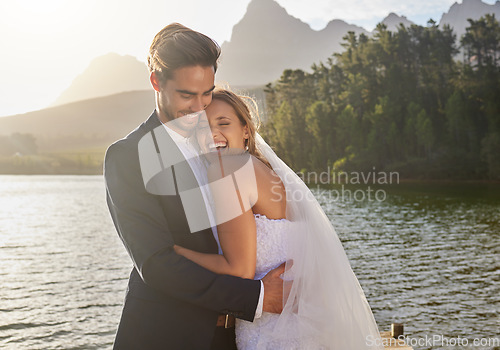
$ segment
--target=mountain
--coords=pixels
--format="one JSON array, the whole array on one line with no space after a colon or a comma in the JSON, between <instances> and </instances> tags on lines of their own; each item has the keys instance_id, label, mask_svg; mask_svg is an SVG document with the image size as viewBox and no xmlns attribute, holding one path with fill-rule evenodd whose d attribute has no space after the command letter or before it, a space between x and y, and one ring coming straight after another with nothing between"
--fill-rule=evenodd
<instances>
[{"instance_id":1,"label":"mountain","mask_svg":"<svg viewBox=\"0 0 500 350\"><path fill-rule=\"evenodd\" d=\"M144 90L150 89L149 75L146 65L138 60L134 57L128 55L122 56L115 53L110 53L94 59L83 73L76 77L72 83L52 105L60 105L76 101L114 94L127 91Z\"/></svg>"},{"instance_id":2,"label":"mountain","mask_svg":"<svg viewBox=\"0 0 500 350\"><path fill-rule=\"evenodd\" d=\"M286 68L309 70L312 64L327 60L335 52L341 52L343 49L340 44L348 31L370 35L365 29L339 20L331 20L323 30L315 31L307 24L292 16L274 0L251 0L244 16L233 28L232 35L229 41L222 44L221 64L216 77L218 83L228 83L246 90L253 87L262 86L279 78ZM93 60L87 69L78 76L67 90L63 92L53 105L61 105L66 103L119 93L124 91L151 90L146 65L133 57L110 53ZM463 0L461 4L455 3L442 17L438 25L450 24L457 34L457 43L468 25L467 18L478 19L487 13L494 13L500 20L500 0L494 5L485 4L480 0ZM382 22L391 30L396 30L400 23L409 26L413 23L405 17L390 13Z\"/></svg>"},{"instance_id":3,"label":"mountain","mask_svg":"<svg viewBox=\"0 0 500 350\"><path fill-rule=\"evenodd\" d=\"M283 70L287 68L302 69L308 70L313 63L326 60L333 53L341 50L340 42L348 31L369 34L363 28L348 24L340 20L332 20L323 30L317 31L311 29L309 25L288 14L285 9L273 0L252 0L247 7L247 11L244 16L233 28L231 40L222 44L222 53L220 67L217 73L217 82L228 82L232 85L261 85L279 78Z\"/></svg>"},{"instance_id":4,"label":"mountain","mask_svg":"<svg viewBox=\"0 0 500 350\"><path fill-rule=\"evenodd\" d=\"M393 31L397 31L400 25L401 24L402 24L406 27L410 27L411 25L416 23L409 20L404 16L399 16L396 14L391 12L386 18L381 21L382 23L386 25L388 30Z\"/></svg>"},{"instance_id":5,"label":"mountain","mask_svg":"<svg viewBox=\"0 0 500 350\"><path fill-rule=\"evenodd\" d=\"M476 20L487 14L495 14L496 19L500 21L500 1L497 0L494 5L487 4L479 0L463 0L462 4L455 3L450 7L449 11L443 14L438 26L442 27L447 24L454 29L455 34L457 34L457 41L459 42L460 37L465 33L465 29L469 26L468 18Z\"/></svg>"},{"instance_id":6,"label":"mountain","mask_svg":"<svg viewBox=\"0 0 500 350\"><path fill-rule=\"evenodd\" d=\"M35 137L39 152L56 152L71 151L88 148L95 148L104 149L114 141L125 136L149 116L155 108L154 94L152 89L147 91L134 91L80 101L14 116L0 118L0 125L1 135L10 135L14 133L26 133L31 134Z\"/></svg>"},{"instance_id":7,"label":"mountain","mask_svg":"<svg viewBox=\"0 0 500 350\"><path fill-rule=\"evenodd\" d=\"M241 21L234 26L230 41L222 44L221 64L217 76L218 81L226 82L232 85L263 85L279 78L284 70L288 68L309 70L312 64L324 61L335 52L341 52L342 48L340 44L348 31L353 31L358 34L362 33L371 34L360 27L348 24L340 20L333 20L324 29L317 31L311 29L309 25L290 15L277 3L273 0L252 0L248 6L247 11ZM494 13L500 20L500 0L493 5L486 4L480 0L465 0L460 4L456 3L452 5L449 11L442 16L439 25L449 24L456 32L458 45L461 35L465 34L465 29L469 24L467 18L478 19L488 13ZM408 27L414 23L405 17L391 13L382 21L391 32L396 30L400 23Z\"/></svg>"}]
</instances>

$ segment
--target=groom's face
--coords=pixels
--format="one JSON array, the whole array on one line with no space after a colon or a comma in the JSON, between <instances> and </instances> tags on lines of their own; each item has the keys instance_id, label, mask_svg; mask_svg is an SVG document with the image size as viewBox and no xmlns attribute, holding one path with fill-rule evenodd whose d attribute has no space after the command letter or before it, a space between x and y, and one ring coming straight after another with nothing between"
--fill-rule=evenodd
<instances>
[{"instance_id":1,"label":"groom's face","mask_svg":"<svg viewBox=\"0 0 500 350\"><path fill-rule=\"evenodd\" d=\"M160 90L158 96L158 106L161 120L165 123L182 117L189 114L203 110L210 104L214 87L214 67L190 66L186 66L178 69L174 71L172 78L160 85ZM182 125L188 129L192 129L195 125L189 125L189 118L181 118ZM187 119L185 124L184 119Z\"/></svg>"}]
</instances>

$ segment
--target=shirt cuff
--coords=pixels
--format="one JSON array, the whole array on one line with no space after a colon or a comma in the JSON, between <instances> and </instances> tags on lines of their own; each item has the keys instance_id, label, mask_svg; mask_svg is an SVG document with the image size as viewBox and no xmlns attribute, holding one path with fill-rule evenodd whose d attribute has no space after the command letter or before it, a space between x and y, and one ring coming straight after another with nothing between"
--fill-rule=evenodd
<instances>
[{"instance_id":1,"label":"shirt cuff","mask_svg":"<svg viewBox=\"0 0 500 350\"><path fill-rule=\"evenodd\" d=\"M260 281L261 285L259 300L256 310L255 314L254 319L257 319L261 317L262 316L263 308L264 290L264 285L262 281Z\"/></svg>"}]
</instances>

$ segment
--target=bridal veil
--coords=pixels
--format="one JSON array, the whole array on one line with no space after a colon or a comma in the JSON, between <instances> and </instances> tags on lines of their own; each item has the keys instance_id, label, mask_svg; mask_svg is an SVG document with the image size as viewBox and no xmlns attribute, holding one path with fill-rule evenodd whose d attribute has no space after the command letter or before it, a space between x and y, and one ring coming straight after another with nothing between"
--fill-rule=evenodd
<instances>
[{"instance_id":1,"label":"bridal veil","mask_svg":"<svg viewBox=\"0 0 500 350\"><path fill-rule=\"evenodd\" d=\"M284 304L283 311L273 329L268 329L265 334L261 334L258 348L267 349L269 344L282 338L295 340L300 349L317 348L318 344L321 348L344 350L382 349L381 343L379 331L371 310L363 291L352 270L342 245L330 221L310 190L298 176L273 151L260 135L256 135L258 148L271 165L285 186L287 199L287 219L292 222L288 244L287 259L293 261L284 276Z\"/></svg>"}]
</instances>

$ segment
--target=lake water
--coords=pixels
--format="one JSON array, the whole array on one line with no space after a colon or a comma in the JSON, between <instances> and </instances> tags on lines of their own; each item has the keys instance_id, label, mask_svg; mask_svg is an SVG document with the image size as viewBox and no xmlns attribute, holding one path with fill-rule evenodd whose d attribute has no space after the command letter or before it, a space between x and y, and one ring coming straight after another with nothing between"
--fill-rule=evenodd
<instances>
[{"instance_id":1,"label":"lake water","mask_svg":"<svg viewBox=\"0 0 500 350\"><path fill-rule=\"evenodd\" d=\"M389 330L391 322L405 323L405 335L415 340L436 336L447 337L449 342L457 338L467 338L471 349L495 349L494 342L500 338L500 185L406 185L400 184L381 188L378 199L369 200L367 188L346 188L314 189L315 194L336 228L356 273L371 305L380 330ZM119 320L129 272L132 265L114 229L105 204L103 180L101 176L0 176L0 349L106 349L111 347ZM463 348L434 345L415 346L415 349ZM484 346L472 346L474 338L483 340ZM357 198L345 198L349 190Z\"/></svg>"}]
</instances>

